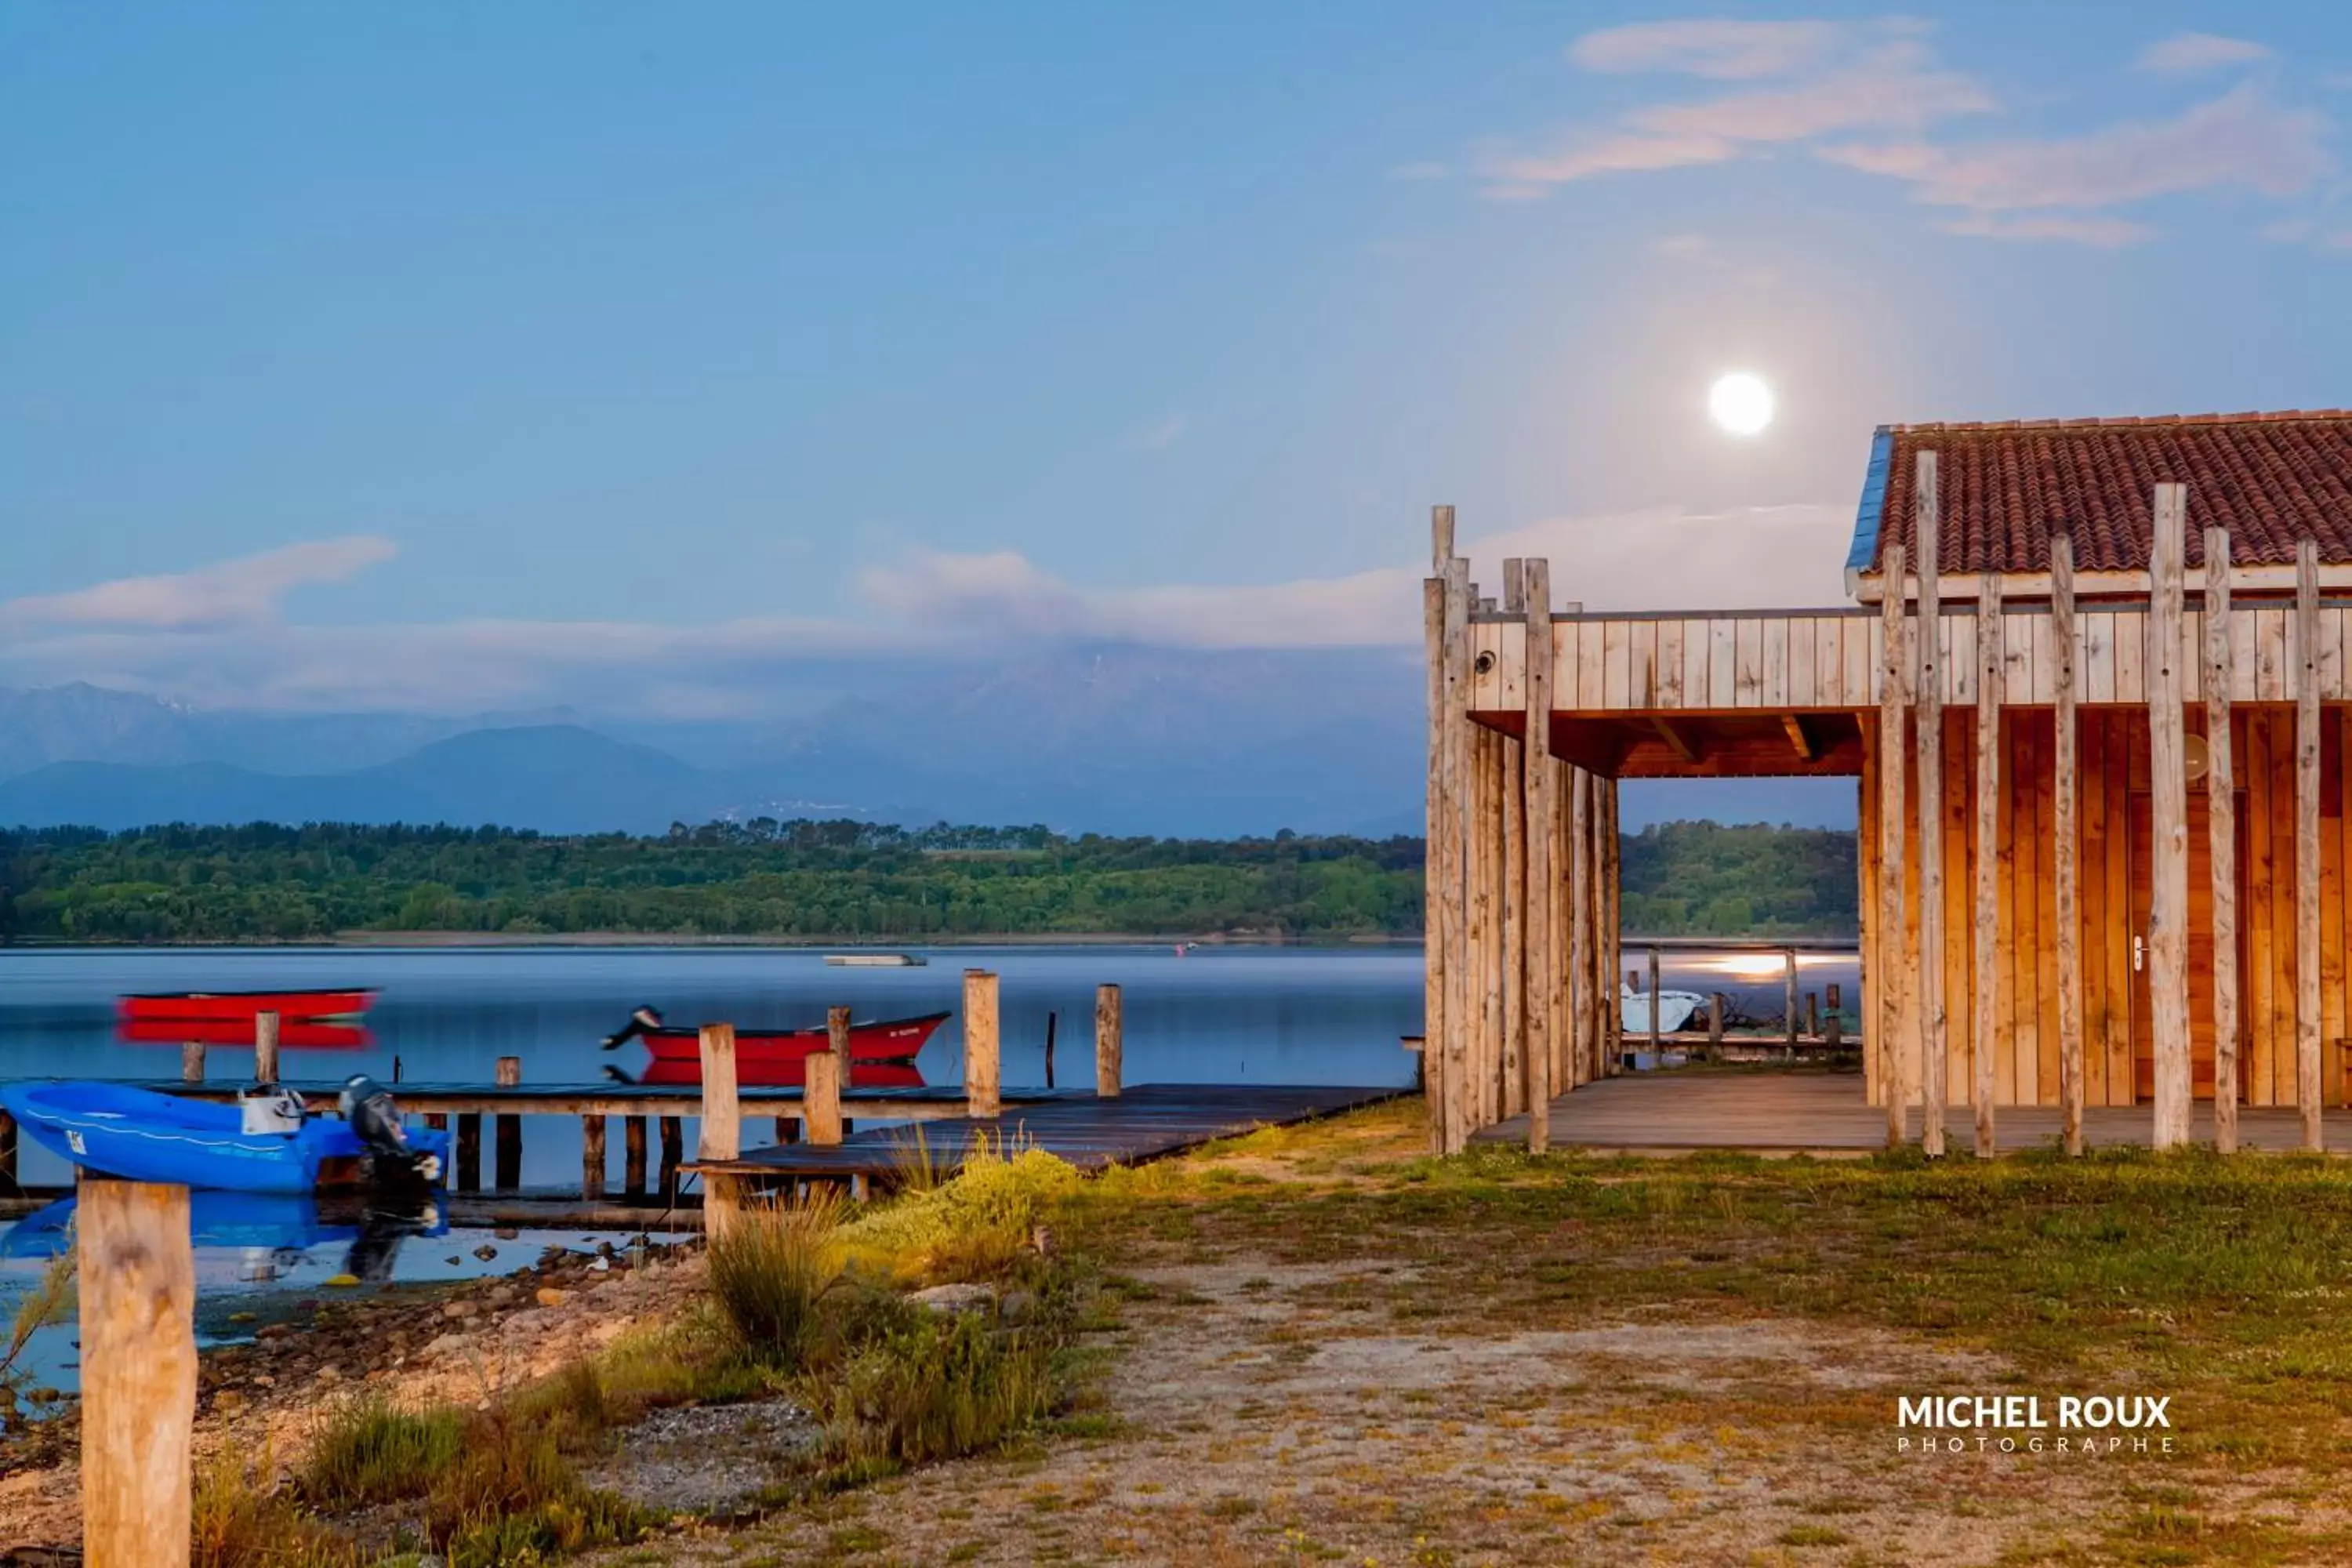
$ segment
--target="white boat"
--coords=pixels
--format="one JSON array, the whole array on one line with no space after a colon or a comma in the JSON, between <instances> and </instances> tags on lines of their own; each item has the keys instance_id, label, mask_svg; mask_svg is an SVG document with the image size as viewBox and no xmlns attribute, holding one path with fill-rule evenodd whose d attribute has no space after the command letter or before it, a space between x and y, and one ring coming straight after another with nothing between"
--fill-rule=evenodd
<instances>
[{"instance_id":1,"label":"white boat","mask_svg":"<svg viewBox=\"0 0 2352 1568\"><path fill-rule=\"evenodd\" d=\"M1661 1032L1671 1033L1681 1029L1706 1007L1708 999L1705 994L1683 991L1664 990L1659 994L1659 1019ZM1651 1008L1649 994L1626 986L1621 990L1621 1011L1622 1033L1629 1038L1651 1034Z\"/></svg>"},{"instance_id":2,"label":"white boat","mask_svg":"<svg viewBox=\"0 0 2352 1568\"><path fill-rule=\"evenodd\" d=\"M842 967L905 967L927 965L928 960L923 955L901 952L880 952L825 955L824 961L827 965Z\"/></svg>"}]
</instances>

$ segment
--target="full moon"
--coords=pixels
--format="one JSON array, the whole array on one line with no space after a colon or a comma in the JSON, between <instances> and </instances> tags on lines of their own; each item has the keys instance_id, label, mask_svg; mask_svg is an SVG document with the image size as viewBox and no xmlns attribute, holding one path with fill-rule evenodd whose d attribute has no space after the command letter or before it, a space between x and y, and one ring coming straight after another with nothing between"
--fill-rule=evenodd
<instances>
[{"instance_id":1,"label":"full moon","mask_svg":"<svg viewBox=\"0 0 2352 1568\"><path fill-rule=\"evenodd\" d=\"M1708 411L1715 423L1727 433L1744 437L1758 435L1770 424L1776 409L1772 391L1759 376L1744 372L1724 374L1712 384L1708 395Z\"/></svg>"}]
</instances>

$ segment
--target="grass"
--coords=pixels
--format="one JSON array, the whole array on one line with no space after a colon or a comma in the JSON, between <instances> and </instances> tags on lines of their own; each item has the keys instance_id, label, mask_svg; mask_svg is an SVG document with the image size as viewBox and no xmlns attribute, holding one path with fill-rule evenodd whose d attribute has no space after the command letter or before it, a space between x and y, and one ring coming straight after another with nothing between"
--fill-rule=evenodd
<instances>
[{"instance_id":1,"label":"grass","mask_svg":"<svg viewBox=\"0 0 2352 1568\"><path fill-rule=\"evenodd\" d=\"M461 1455L466 1433L462 1415L447 1407L419 1412L405 1411L379 1397L349 1402L331 1412L297 1475L299 1493L319 1507L343 1507L389 1502L423 1495Z\"/></svg>"},{"instance_id":2,"label":"grass","mask_svg":"<svg viewBox=\"0 0 2352 1568\"><path fill-rule=\"evenodd\" d=\"M801 1360L818 1327L818 1306L842 1277L845 1252L839 1237L842 1202L827 1190L801 1202L755 1205L745 1207L728 1234L709 1248L710 1296L730 1330L749 1351L771 1362L790 1365Z\"/></svg>"}]
</instances>

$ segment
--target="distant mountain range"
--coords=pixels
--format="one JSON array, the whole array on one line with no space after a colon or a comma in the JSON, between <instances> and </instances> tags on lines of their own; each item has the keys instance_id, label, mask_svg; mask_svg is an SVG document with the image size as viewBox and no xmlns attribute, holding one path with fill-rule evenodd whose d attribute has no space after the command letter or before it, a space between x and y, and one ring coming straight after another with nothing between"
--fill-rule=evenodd
<instances>
[{"instance_id":1,"label":"distant mountain range","mask_svg":"<svg viewBox=\"0 0 2352 1568\"><path fill-rule=\"evenodd\" d=\"M200 712L145 696L85 685L0 691L0 825L129 827L158 822L339 821L494 824L557 832L653 831L718 817L846 816L901 822L1044 823L1066 831L1220 837L1297 831L1419 833L1424 742L1422 672L1408 652L1201 652L1109 647L962 669L845 698L791 724L604 722L571 710L449 716ZM1786 780L1626 788L1625 826L1681 816L1850 827L1856 805L1852 781Z\"/></svg>"}]
</instances>

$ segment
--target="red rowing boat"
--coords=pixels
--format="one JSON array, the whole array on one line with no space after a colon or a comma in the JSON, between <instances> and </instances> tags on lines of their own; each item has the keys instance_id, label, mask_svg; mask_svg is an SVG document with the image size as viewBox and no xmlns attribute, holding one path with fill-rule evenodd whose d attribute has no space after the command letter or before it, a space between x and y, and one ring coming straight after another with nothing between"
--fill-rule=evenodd
<instances>
[{"instance_id":1,"label":"red rowing boat","mask_svg":"<svg viewBox=\"0 0 2352 1568\"><path fill-rule=\"evenodd\" d=\"M923 1088L927 1082L914 1064L903 1062L853 1062L845 1089ZM662 1058L652 1061L635 1082L649 1085L698 1085L701 1082L699 1059ZM747 1088L782 1088L803 1087L805 1056L772 1074L744 1069L739 1062L739 1085Z\"/></svg>"},{"instance_id":2,"label":"red rowing boat","mask_svg":"<svg viewBox=\"0 0 2352 1568\"><path fill-rule=\"evenodd\" d=\"M117 1037L131 1043L167 1045L201 1044L210 1046L252 1048L256 1042L256 1027L253 1019L124 1017L117 1022ZM299 1019L280 1026L279 1045L287 1049L358 1049L373 1044L373 1037L365 1026L354 1023Z\"/></svg>"},{"instance_id":3,"label":"red rowing boat","mask_svg":"<svg viewBox=\"0 0 2352 1568\"><path fill-rule=\"evenodd\" d=\"M378 994L373 987L331 989L201 992L126 994L118 999L119 1016L127 1021L164 1020L204 1020L250 1025L257 1013L277 1012L282 1022L355 1019L367 1012Z\"/></svg>"},{"instance_id":4,"label":"red rowing boat","mask_svg":"<svg viewBox=\"0 0 2352 1568\"><path fill-rule=\"evenodd\" d=\"M807 1057L829 1049L828 1029L821 1026L785 1031L736 1029L736 1055L739 1080L747 1084L788 1084L800 1081ZM657 1010L643 1005L634 1012L629 1026L603 1042L604 1049L613 1049L633 1038L644 1039L653 1058L652 1070L660 1072L665 1082L699 1082L699 1030L666 1025ZM909 1065L950 1013L942 1012L905 1019L850 1024L849 1052L855 1081L858 1067L886 1064Z\"/></svg>"}]
</instances>

